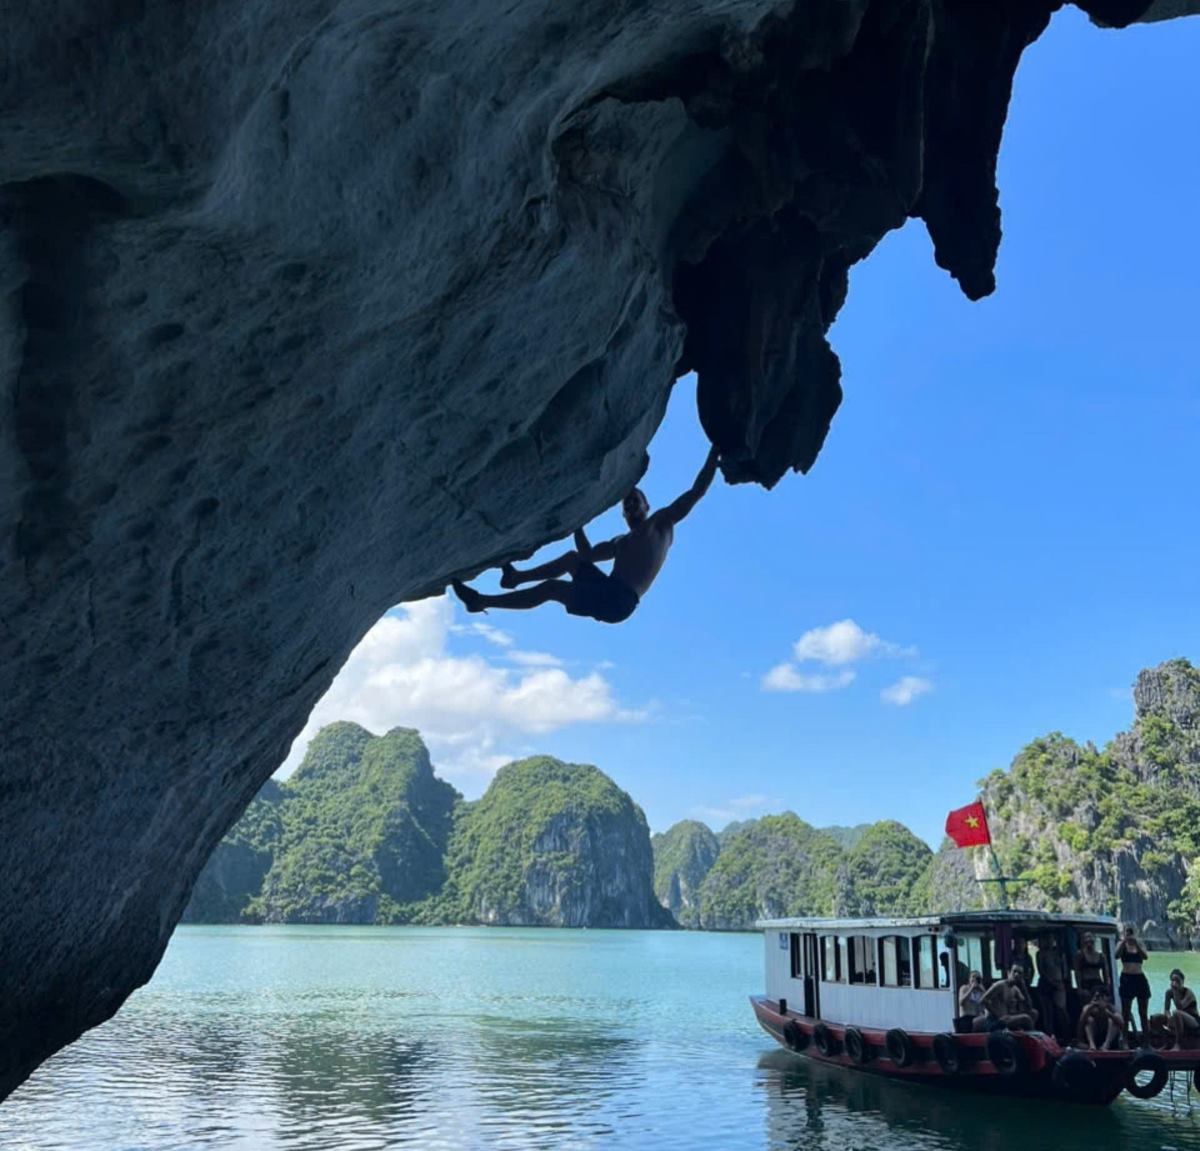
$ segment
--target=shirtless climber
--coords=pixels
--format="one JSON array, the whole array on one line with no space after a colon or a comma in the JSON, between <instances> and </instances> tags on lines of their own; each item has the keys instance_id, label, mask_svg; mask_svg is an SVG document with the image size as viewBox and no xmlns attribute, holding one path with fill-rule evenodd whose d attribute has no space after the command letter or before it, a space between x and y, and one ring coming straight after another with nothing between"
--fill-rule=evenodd
<instances>
[{"instance_id":1,"label":"shirtless climber","mask_svg":"<svg viewBox=\"0 0 1200 1151\"><path fill-rule=\"evenodd\" d=\"M634 488L621 503L630 532L592 546L581 528L574 533L576 548L539 566L521 571L506 563L502 569L501 587L514 588L523 583L536 582L533 587L504 594L484 595L456 580L453 589L469 612L479 612L491 607L525 610L556 600L571 614L619 624L632 614L658 574L673 542L674 528L695 506L713 481L719 456L714 446L690 489L668 506L650 514L648 501L640 489ZM596 565L597 561L614 560L612 574L605 575ZM557 578L569 574L570 580Z\"/></svg>"}]
</instances>

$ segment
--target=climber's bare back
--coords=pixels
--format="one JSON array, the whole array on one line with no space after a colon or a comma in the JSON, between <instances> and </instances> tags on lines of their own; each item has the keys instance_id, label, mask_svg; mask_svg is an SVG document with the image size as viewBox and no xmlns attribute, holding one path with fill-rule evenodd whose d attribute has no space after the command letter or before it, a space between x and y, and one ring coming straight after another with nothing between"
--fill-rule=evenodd
<instances>
[{"instance_id":1,"label":"climber's bare back","mask_svg":"<svg viewBox=\"0 0 1200 1151\"><path fill-rule=\"evenodd\" d=\"M669 517L656 512L632 530L614 541L614 559L612 575L632 587L639 597L643 597L661 570L674 539L674 525Z\"/></svg>"}]
</instances>

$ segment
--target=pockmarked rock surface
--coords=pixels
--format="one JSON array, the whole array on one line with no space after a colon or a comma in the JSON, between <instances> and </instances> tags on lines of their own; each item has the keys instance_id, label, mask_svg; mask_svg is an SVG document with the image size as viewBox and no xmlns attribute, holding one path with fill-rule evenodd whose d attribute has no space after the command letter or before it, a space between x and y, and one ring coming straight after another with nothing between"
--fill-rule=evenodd
<instances>
[{"instance_id":1,"label":"pockmarked rock surface","mask_svg":"<svg viewBox=\"0 0 1200 1151\"><path fill-rule=\"evenodd\" d=\"M993 172L1014 66L1058 2L980 4L954 0L681 0L486 3L481 0L218 0L185 6L161 0L48 0L6 7L0 59L0 508L4 547L0 577L0 971L0 1097L52 1052L106 1017L153 972L206 857L274 768L350 650L385 609L562 535L615 501L640 474L675 377L696 370L701 417L730 481L775 482L787 469L811 467L840 398L839 363L823 337L845 297L848 268L911 214L927 221L938 257L972 297L988 292L999 231ZM1103 24L1177 14L1195 3L1079 0Z\"/></svg>"}]
</instances>

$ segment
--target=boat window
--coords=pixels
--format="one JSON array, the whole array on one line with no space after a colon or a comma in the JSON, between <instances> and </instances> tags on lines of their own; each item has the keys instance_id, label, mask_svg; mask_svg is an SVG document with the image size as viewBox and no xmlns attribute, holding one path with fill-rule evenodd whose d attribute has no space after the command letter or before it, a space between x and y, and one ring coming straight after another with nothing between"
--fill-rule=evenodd
<instances>
[{"instance_id":1,"label":"boat window","mask_svg":"<svg viewBox=\"0 0 1200 1151\"><path fill-rule=\"evenodd\" d=\"M916 986L923 989L949 988L948 968L938 963L936 952L936 938L930 935L922 935L914 941L917 954L916 971Z\"/></svg>"},{"instance_id":2,"label":"boat window","mask_svg":"<svg viewBox=\"0 0 1200 1151\"><path fill-rule=\"evenodd\" d=\"M790 933L790 955L791 977L795 979L803 976L801 937L798 933Z\"/></svg>"},{"instance_id":3,"label":"boat window","mask_svg":"<svg viewBox=\"0 0 1200 1151\"><path fill-rule=\"evenodd\" d=\"M877 983L876 955L875 938L865 936L851 936L849 942L849 982L853 984L866 984L873 985Z\"/></svg>"},{"instance_id":4,"label":"boat window","mask_svg":"<svg viewBox=\"0 0 1200 1151\"><path fill-rule=\"evenodd\" d=\"M970 971L976 970L981 973L985 985L989 985L998 977L996 965L994 964L995 948L994 935L989 932L971 932L958 935L957 952L957 967L960 984L966 982Z\"/></svg>"},{"instance_id":5,"label":"boat window","mask_svg":"<svg viewBox=\"0 0 1200 1151\"><path fill-rule=\"evenodd\" d=\"M839 961L839 937L832 935L821 936L821 979L825 982L838 982L843 981L843 969Z\"/></svg>"},{"instance_id":6,"label":"boat window","mask_svg":"<svg viewBox=\"0 0 1200 1151\"><path fill-rule=\"evenodd\" d=\"M904 936L885 936L880 941L880 963L881 985L895 987L909 987L913 985L913 977L910 944L909 938Z\"/></svg>"}]
</instances>

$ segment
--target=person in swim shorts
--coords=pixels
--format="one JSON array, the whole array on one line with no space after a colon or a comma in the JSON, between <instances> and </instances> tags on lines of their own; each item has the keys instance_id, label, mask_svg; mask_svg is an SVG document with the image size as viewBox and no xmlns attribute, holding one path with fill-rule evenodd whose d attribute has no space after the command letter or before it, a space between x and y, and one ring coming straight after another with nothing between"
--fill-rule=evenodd
<instances>
[{"instance_id":1,"label":"person in swim shorts","mask_svg":"<svg viewBox=\"0 0 1200 1151\"><path fill-rule=\"evenodd\" d=\"M1010 969L1008 978L996 981L984 994L980 1002L985 1014L981 1020L975 1020L974 1030L981 1031L1016 1030L1032 1030L1035 1024L1032 1008L1024 989L1022 968L1014 963Z\"/></svg>"},{"instance_id":2,"label":"person in swim shorts","mask_svg":"<svg viewBox=\"0 0 1200 1151\"><path fill-rule=\"evenodd\" d=\"M575 532L575 549L534 568L519 570L508 563L502 568L501 587L514 589L527 582L535 586L501 594L483 594L456 580L452 586L468 612L480 612L492 607L525 611L551 601L561 603L569 614L617 624L630 617L661 570L674 538L674 527L692 510L711 485L718 464L718 451L714 446L690 489L669 505L651 514L648 500L639 488L634 488L621 502L629 532L592 546L581 528ZM605 574L596 564L608 560L613 560L612 574Z\"/></svg>"}]
</instances>

